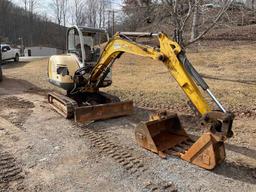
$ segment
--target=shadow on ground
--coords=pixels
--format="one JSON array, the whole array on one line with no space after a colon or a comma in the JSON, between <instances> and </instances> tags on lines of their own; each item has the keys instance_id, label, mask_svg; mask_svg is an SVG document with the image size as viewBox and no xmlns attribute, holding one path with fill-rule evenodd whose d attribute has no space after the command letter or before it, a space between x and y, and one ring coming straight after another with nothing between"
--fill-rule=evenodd
<instances>
[{"instance_id":1,"label":"shadow on ground","mask_svg":"<svg viewBox=\"0 0 256 192\"><path fill-rule=\"evenodd\" d=\"M217 174L222 175L229 178L236 180L242 181L248 183L255 184L256 182L256 168L252 168L234 163L235 162L226 162L226 161L222 163L222 164L215 168L213 172Z\"/></svg>"},{"instance_id":2,"label":"shadow on ground","mask_svg":"<svg viewBox=\"0 0 256 192\"><path fill-rule=\"evenodd\" d=\"M226 81L232 82L245 84L256 85L256 80L249 80L239 79L235 79L220 77L216 77L204 74L202 74L200 75L204 78L213 80Z\"/></svg>"},{"instance_id":3,"label":"shadow on ground","mask_svg":"<svg viewBox=\"0 0 256 192\"><path fill-rule=\"evenodd\" d=\"M243 84L256 85L256 80L252 80L240 79L235 79L223 77L209 76L211 75L202 74L202 73L200 74L203 78L208 79L214 80L225 81L239 83ZM155 73L158 74L164 74L169 72L157 72L159 73Z\"/></svg>"},{"instance_id":4,"label":"shadow on ground","mask_svg":"<svg viewBox=\"0 0 256 192\"><path fill-rule=\"evenodd\" d=\"M6 61L3 63L2 64L2 68L5 69L9 69L22 67L29 63L30 62L23 62L25 61L20 62Z\"/></svg>"},{"instance_id":5,"label":"shadow on ground","mask_svg":"<svg viewBox=\"0 0 256 192\"><path fill-rule=\"evenodd\" d=\"M227 150L233 151L234 152L239 153L248 157L252 158L256 160L256 150L250 149L245 147L233 145L234 144L225 144Z\"/></svg>"},{"instance_id":6,"label":"shadow on ground","mask_svg":"<svg viewBox=\"0 0 256 192\"><path fill-rule=\"evenodd\" d=\"M0 85L0 95L6 95L21 94L25 92L37 94L42 95L46 95L47 90L42 89L27 81L26 80L18 79L4 77L2 82L1 80ZM1 88L2 88L4 89L1 90Z\"/></svg>"}]
</instances>

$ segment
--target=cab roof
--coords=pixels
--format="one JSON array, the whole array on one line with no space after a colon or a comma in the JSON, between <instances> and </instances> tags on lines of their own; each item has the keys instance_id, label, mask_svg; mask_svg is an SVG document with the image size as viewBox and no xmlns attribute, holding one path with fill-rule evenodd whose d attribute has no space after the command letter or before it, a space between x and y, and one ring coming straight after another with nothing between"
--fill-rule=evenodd
<instances>
[{"instance_id":1,"label":"cab roof","mask_svg":"<svg viewBox=\"0 0 256 192\"><path fill-rule=\"evenodd\" d=\"M99 32L104 33L106 32L106 30L101 28L94 28L90 27L78 26L79 29L83 32L88 32L95 33ZM70 27L73 28L75 27Z\"/></svg>"}]
</instances>

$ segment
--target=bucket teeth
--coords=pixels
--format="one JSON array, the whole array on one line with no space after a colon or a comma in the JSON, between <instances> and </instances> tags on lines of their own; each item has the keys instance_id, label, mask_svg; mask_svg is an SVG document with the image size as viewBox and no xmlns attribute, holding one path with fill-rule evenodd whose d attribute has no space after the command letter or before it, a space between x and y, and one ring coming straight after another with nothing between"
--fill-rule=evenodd
<instances>
[{"instance_id":1,"label":"bucket teeth","mask_svg":"<svg viewBox=\"0 0 256 192\"><path fill-rule=\"evenodd\" d=\"M177 151L183 153L185 152L185 150L181 145L177 145L173 148Z\"/></svg>"},{"instance_id":2,"label":"bucket teeth","mask_svg":"<svg viewBox=\"0 0 256 192\"><path fill-rule=\"evenodd\" d=\"M190 146L194 143L188 140L185 140L181 143L188 146Z\"/></svg>"},{"instance_id":3,"label":"bucket teeth","mask_svg":"<svg viewBox=\"0 0 256 192\"><path fill-rule=\"evenodd\" d=\"M169 155L179 156L179 153L172 148L169 149L164 152Z\"/></svg>"},{"instance_id":4,"label":"bucket teeth","mask_svg":"<svg viewBox=\"0 0 256 192\"><path fill-rule=\"evenodd\" d=\"M191 146L192 145L185 144L183 141L180 145L183 149L188 150Z\"/></svg>"},{"instance_id":5,"label":"bucket teeth","mask_svg":"<svg viewBox=\"0 0 256 192\"><path fill-rule=\"evenodd\" d=\"M194 144L196 142L194 141L190 138L189 138L184 142L186 142L191 145L192 144Z\"/></svg>"}]
</instances>

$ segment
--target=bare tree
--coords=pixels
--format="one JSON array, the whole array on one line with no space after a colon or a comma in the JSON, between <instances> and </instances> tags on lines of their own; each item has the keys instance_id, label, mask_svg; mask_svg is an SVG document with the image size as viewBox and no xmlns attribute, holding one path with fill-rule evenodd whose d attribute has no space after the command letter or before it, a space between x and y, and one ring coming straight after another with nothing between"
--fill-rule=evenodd
<instances>
[{"instance_id":1,"label":"bare tree","mask_svg":"<svg viewBox=\"0 0 256 192\"><path fill-rule=\"evenodd\" d=\"M35 10L38 6L40 2L39 0L27 0L28 10L29 12L34 13Z\"/></svg>"},{"instance_id":2,"label":"bare tree","mask_svg":"<svg viewBox=\"0 0 256 192\"><path fill-rule=\"evenodd\" d=\"M178 41L185 46L193 43L199 40L213 28L221 18L223 15L227 10L233 1L234 0L226 0L224 4L217 14L216 14L214 18L210 18L208 23L210 23L207 27L205 24L199 28L200 16L200 9L202 2L201 0L162 0L162 5L164 5L164 9L168 9L168 14L167 14L162 17L170 17L175 28L175 36ZM183 35L185 31L185 29L190 29L190 40L186 40L186 42L183 38ZM190 23L187 21L191 21L191 16L193 21ZM190 25L192 23L191 27Z\"/></svg>"},{"instance_id":3,"label":"bare tree","mask_svg":"<svg viewBox=\"0 0 256 192\"><path fill-rule=\"evenodd\" d=\"M55 15L55 18L59 26L60 25L63 23L64 26L66 26L66 22L68 9L68 0L52 0L52 3L50 4L52 8Z\"/></svg>"},{"instance_id":4,"label":"bare tree","mask_svg":"<svg viewBox=\"0 0 256 192\"><path fill-rule=\"evenodd\" d=\"M154 30L163 30L169 33L174 31L174 35L177 41L184 46L195 42L202 38L206 34L217 24L230 6L233 0L220 0L219 2L215 1L215 5L220 4L220 6L214 7L214 11L209 9L205 9L204 4L210 1L202 0L136 0L124 0L123 10L126 16L124 23L126 28L128 24L131 30L137 30L137 28L141 28L146 27L150 25L150 28Z\"/></svg>"},{"instance_id":5,"label":"bare tree","mask_svg":"<svg viewBox=\"0 0 256 192\"><path fill-rule=\"evenodd\" d=\"M105 27L106 23L106 14L108 9L110 8L111 2L110 0L73 0L73 5L70 11L71 11L72 19L72 23L73 23L77 25L86 25L92 27L98 27L100 28Z\"/></svg>"},{"instance_id":6,"label":"bare tree","mask_svg":"<svg viewBox=\"0 0 256 192\"><path fill-rule=\"evenodd\" d=\"M139 6L142 7L142 3L141 0L136 0Z\"/></svg>"},{"instance_id":7,"label":"bare tree","mask_svg":"<svg viewBox=\"0 0 256 192\"><path fill-rule=\"evenodd\" d=\"M26 11L28 10L28 0L23 0L25 12Z\"/></svg>"},{"instance_id":8,"label":"bare tree","mask_svg":"<svg viewBox=\"0 0 256 192\"><path fill-rule=\"evenodd\" d=\"M77 25L84 25L85 23L85 15L84 11L85 7L85 2L82 0L73 0L73 3L74 5L71 11L72 13L72 17L73 23L75 23Z\"/></svg>"},{"instance_id":9,"label":"bare tree","mask_svg":"<svg viewBox=\"0 0 256 192\"><path fill-rule=\"evenodd\" d=\"M66 26L67 16L69 1L70 0L62 0L62 4L61 8L62 6L62 11L63 25Z\"/></svg>"},{"instance_id":10,"label":"bare tree","mask_svg":"<svg viewBox=\"0 0 256 192\"><path fill-rule=\"evenodd\" d=\"M254 9L255 9L255 0L251 0L251 8Z\"/></svg>"},{"instance_id":11,"label":"bare tree","mask_svg":"<svg viewBox=\"0 0 256 192\"><path fill-rule=\"evenodd\" d=\"M227 10L233 1L234 0L227 0L227 1L212 21L210 25L205 28L205 30L204 30L196 36L190 40L187 44L190 44L195 42L199 40L213 28L221 18Z\"/></svg>"},{"instance_id":12,"label":"bare tree","mask_svg":"<svg viewBox=\"0 0 256 192\"><path fill-rule=\"evenodd\" d=\"M194 0L194 5L193 18L192 22L191 35L191 40L195 39L199 34L199 28L198 30L199 20L199 8L200 4L199 0ZM190 1L189 3L191 3Z\"/></svg>"},{"instance_id":13,"label":"bare tree","mask_svg":"<svg viewBox=\"0 0 256 192\"><path fill-rule=\"evenodd\" d=\"M51 6L54 12L56 21L57 21L58 25L61 25L63 13L62 15L63 11L62 13L63 6L62 8L63 5L62 2L63 4L63 0L52 0Z\"/></svg>"},{"instance_id":14,"label":"bare tree","mask_svg":"<svg viewBox=\"0 0 256 192\"><path fill-rule=\"evenodd\" d=\"M106 16L107 17L108 10L110 10L112 5L111 0L99 0L99 15L98 22L99 20L98 27L103 28L107 27L106 26L107 20Z\"/></svg>"},{"instance_id":15,"label":"bare tree","mask_svg":"<svg viewBox=\"0 0 256 192\"><path fill-rule=\"evenodd\" d=\"M39 4L39 0L27 0L27 3L29 15L29 25L32 26L33 26L34 20L34 12L37 7ZM30 37L30 45L33 45L33 40L34 28L31 28Z\"/></svg>"},{"instance_id":16,"label":"bare tree","mask_svg":"<svg viewBox=\"0 0 256 192\"><path fill-rule=\"evenodd\" d=\"M87 0L86 3L87 7L85 8L87 8L87 12L86 16L87 20L87 24L91 27L96 27L97 21L97 15L98 17L97 13L99 5L98 1L96 0Z\"/></svg>"},{"instance_id":17,"label":"bare tree","mask_svg":"<svg viewBox=\"0 0 256 192\"><path fill-rule=\"evenodd\" d=\"M106 22L105 16L107 4L108 2L105 0L99 0L98 5L99 3L98 8L98 27L100 28L104 28L105 26L105 20Z\"/></svg>"},{"instance_id":18,"label":"bare tree","mask_svg":"<svg viewBox=\"0 0 256 192\"><path fill-rule=\"evenodd\" d=\"M152 19L156 16L152 14L152 9L158 5L153 3L155 1L151 0L124 0L123 3L123 10L125 15L124 26L125 30L136 30L137 27L143 27L151 23Z\"/></svg>"}]
</instances>

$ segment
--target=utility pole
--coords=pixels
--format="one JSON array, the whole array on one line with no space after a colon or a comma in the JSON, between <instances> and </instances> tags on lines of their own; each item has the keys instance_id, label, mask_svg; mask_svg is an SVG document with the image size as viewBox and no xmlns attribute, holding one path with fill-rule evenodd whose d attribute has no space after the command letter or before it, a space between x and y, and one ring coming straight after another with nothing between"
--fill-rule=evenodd
<instances>
[{"instance_id":1,"label":"utility pole","mask_svg":"<svg viewBox=\"0 0 256 192\"><path fill-rule=\"evenodd\" d=\"M108 32L110 32L110 9L108 12Z\"/></svg>"},{"instance_id":2,"label":"utility pole","mask_svg":"<svg viewBox=\"0 0 256 192\"><path fill-rule=\"evenodd\" d=\"M21 37L17 39L21 40L20 41L21 47L21 56L24 56L24 42L22 37Z\"/></svg>"},{"instance_id":3,"label":"utility pole","mask_svg":"<svg viewBox=\"0 0 256 192\"><path fill-rule=\"evenodd\" d=\"M0 68L1 68L2 60L2 51L1 40L0 42ZM0 69L0 70L1 70L1 69Z\"/></svg>"},{"instance_id":4,"label":"utility pole","mask_svg":"<svg viewBox=\"0 0 256 192\"><path fill-rule=\"evenodd\" d=\"M2 61L2 53L1 40L0 42L0 83L3 79L2 68L1 69Z\"/></svg>"},{"instance_id":5,"label":"utility pole","mask_svg":"<svg viewBox=\"0 0 256 192\"><path fill-rule=\"evenodd\" d=\"M107 21L108 25L108 29L110 33L112 33L113 36L115 33L115 10L107 10L108 14L108 23ZM112 17L111 15L112 13ZM112 18L112 22L111 20Z\"/></svg>"},{"instance_id":6,"label":"utility pole","mask_svg":"<svg viewBox=\"0 0 256 192\"><path fill-rule=\"evenodd\" d=\"M115 33L115 13L113 9L112 11L112 35L116 34Z\"/></svg>"}]
</instances>

